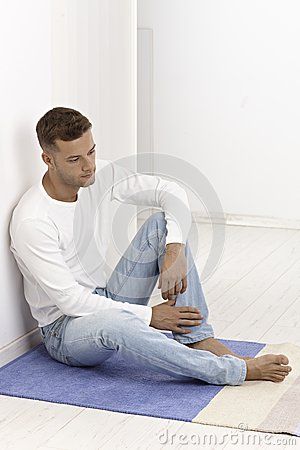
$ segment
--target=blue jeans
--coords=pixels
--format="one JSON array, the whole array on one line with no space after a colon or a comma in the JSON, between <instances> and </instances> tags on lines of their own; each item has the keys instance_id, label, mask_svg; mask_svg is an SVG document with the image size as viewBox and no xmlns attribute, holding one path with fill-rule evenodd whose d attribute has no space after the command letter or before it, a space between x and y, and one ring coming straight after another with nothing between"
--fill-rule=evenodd
<instances>
[{"instance_id":1,"label":"blue jeans","mask_svg":"<svg viewBox=\"0 0 300 450\"><path fill-rule=\"evenodd\" d=\"M188 242L185 247L188 268L187 279L187 291L177 295L176 306L196 306L202 314L203 318L200 326L189 326L192 332L188 334L173 333L173 340L163 333L149 326L140 318L133 313L125 310L113 309L101 311L87 316L77 317L63 315L54 322L40 329L44 343L48 352L52 358L62 363L79 367L100 365L116 352L130 364L139 365L183 380L195 378L217 385L239 385L244 382L246 375L246 362L231 355L217 356L208 351L194 349L183 344L195 342L214 336L213 327L207 323L208 311L198 274ZM158 278L165 250L165 241L167 232L164 212L157 212L149 217L140 228L112 273L105 287L97 287L94 292L114 300L147 305Z\"/></svg>"}]
</instances>

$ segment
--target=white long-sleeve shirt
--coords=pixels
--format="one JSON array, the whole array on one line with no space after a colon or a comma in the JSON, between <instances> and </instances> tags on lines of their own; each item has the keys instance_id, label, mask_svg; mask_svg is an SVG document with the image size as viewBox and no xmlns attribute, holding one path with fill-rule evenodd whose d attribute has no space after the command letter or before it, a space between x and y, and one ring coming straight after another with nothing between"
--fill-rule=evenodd
<instances>
[{"instance_id":1,"label":"white long-sleeve shirt","mask_svg":"<svg viewBox=\"0 0 300 450\"><path fill-rule=\"evenodd\" d=\"M76 202L65 202L56 200L49 196L42 184L42 179L25 192L13 212L10 224L11 248L23 277L25 298L29 305L32 315L37 321L40 328L53 322L63 314L71 316L84 316L106 309L117 308L132 311L149 325L152 317L152 309L148 306L120 302L92 293L96 287L105 287L107 282L105 270L105 259L112 232L111 204L113 200L132 204L159 207L165 212L167 231L166 244L173 242L185 243L191 224L191 216L186 192L177 184L159 177L137 173L116 164L111 161L97 159L95 182L88 187L79 189Z\"/></svg>"}]
</instances>

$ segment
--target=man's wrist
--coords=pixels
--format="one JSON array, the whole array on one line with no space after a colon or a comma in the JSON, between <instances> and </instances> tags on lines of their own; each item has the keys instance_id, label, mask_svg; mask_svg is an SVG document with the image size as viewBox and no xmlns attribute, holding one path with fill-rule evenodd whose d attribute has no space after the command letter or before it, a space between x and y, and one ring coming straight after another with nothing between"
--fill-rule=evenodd
<instances>
[{"instance_id":1,"label":"man's wrist","mask_svg":"<svg viewBox=\"0 0 300 450\"><path fill-rule=\"evenodd\" d=\"M166 249L167 253L169 251L177 251L183 248L186 245L183 243L169 243L167 244L166 245Z\"/></svg>"}]
</instances>

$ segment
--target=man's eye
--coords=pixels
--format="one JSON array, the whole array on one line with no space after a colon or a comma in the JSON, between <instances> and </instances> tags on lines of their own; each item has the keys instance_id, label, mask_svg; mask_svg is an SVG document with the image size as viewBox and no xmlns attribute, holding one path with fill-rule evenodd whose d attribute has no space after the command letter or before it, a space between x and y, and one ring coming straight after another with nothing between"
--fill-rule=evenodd
<instances>
[{"instance_id":1,"label":"man's eye","mask_svg":"<svg viewBox=\"0 0 300 450\"><path fill-rule=\"evenodd\" d=\"M70 162L77 162L78 161L78 157L77 159L71 160L68 161Z\"/></svg>"}]
</instances>

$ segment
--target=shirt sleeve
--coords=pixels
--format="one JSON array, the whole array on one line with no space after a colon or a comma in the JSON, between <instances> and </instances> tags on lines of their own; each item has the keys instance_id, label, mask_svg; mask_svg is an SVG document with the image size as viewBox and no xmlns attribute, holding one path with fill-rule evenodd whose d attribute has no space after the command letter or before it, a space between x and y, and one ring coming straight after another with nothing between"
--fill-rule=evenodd
<instances>
[{"instance_id":1,"label":"shirt sleeve","mask_svg":"<svg viewBox=\"0 0 300 450\"><path fill-rule=\"evenodd\" d=\"M161 207L165 214L167 231L166 244L171 243L186 243L192 221L190 208L187 195L184 189L175 182L167 180L158 176L137 173L129 169L116 164L111 161L113 173L113 184L111 198L123 203L139 205Z\"/></svg>"},{"instance_id":2,"label":"shirt sleeve","mask_svg":"<svg viewBox=\"0 0 300 450\"><path fill-rule=\"evenodd\" d=\"M99 311L111 309L124 309L132 312L142 319L149 326L152 316L152 308L148 306L142 305L131 304L127 302L119 302L97 294L93 294L88 288L79 284L75 279L71 271L67 265L62 255L59 245L59 238L57 228L45 220L25 219L19 225L14 237L14 245L17 253L39 285L58 307L63 313L69 316L85 316Z\"/></svg>"}]
</instances>

